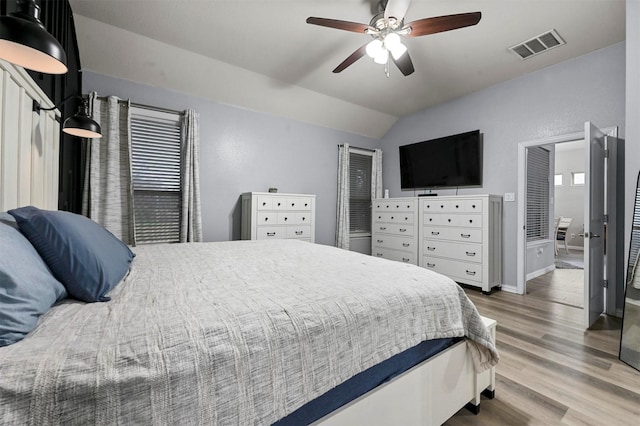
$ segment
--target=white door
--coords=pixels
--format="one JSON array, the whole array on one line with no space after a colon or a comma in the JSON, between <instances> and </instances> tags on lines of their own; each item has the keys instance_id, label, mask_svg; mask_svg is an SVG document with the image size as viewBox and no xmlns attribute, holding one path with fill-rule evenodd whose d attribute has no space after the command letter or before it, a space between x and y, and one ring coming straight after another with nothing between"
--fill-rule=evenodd
<instances>
[{"instance_id":1,"label":"white door","mask_svg":"<svg viewBox=\"0 0 640 426\"><path fill-rule=\"evenodd\" d=\"M605 226L604 222L605 212L605 134L591 123L585 122L585 139L586 143L585 156L585 191L584 238L584 257L585 263L584 268L584 321L586 329L590 327L604 311L605 307L604 295L605 263L604 239Z\"/></svg>"}]
</instances>

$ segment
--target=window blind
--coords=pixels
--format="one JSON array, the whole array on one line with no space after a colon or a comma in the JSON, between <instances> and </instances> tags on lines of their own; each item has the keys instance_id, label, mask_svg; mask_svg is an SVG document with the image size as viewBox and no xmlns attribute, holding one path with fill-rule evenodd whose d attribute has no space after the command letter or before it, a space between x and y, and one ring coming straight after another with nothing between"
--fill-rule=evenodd
<instances>
[{"instance_id":1,"label":"window blind","mask_svg":"<svg viewBox=\"0 0 640 426\"><path fill-rule=\"evenodd\" d=\"M131 107L131 131L132 171L136 243L179 242L181 202L181 122L179 114L162 113L135 107Z\"/></svg>"},{"instance_id":2,"label":"window blind","mask_svg":"<svg viewBox=\"0 0 640 426\"><path fill-rule=\"evenodd\" d=\"M547 239L550 238L549 225L549 196L550 162L550 154L547 149L540 147L532 147L527 149L527 195L526 199L527 207L527 216L526 233L528 242Z\"/></svg>"},{"instance_id":3,"label":"window blind","mask_svg":"<svg viewBox=\"0 0 640 426\"><path fill-rule=\"evenodd\" d=\"M349 176L350 198L349 202L350 224L350 233L353 234L371 233L371 185L372 163L372 155L361 154L351 152L349 159Z\"/></svg>"},{"instance_id":4,"label":"window blind","mask_svg":"<svg viewBox=\"0 0 640 426\"><path fill-rule=\"evenodd\" d=\"M632 268L640 250L640 184L636 189L635 197L634 212L632 221L632 225L631 240L629 254L627 273L627 282L631 277L633 272Z\"/></svg>"}]
</instances>

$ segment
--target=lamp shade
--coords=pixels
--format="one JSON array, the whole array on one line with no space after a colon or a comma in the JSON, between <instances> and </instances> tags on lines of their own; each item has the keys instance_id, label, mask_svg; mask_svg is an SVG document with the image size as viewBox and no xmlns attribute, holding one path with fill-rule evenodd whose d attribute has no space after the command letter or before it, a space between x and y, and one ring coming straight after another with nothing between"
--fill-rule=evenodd
<instances>
[{"instance_id":1,"label":"lamp shade","mask_svg":"<svg viewBox=\"0 0 640 426\"><path fill-rule=\"evenodd\" d=\"M36 71L51 74L63 74L67 72L66 53L60 44L44 27L39 19L40 9L34 0L18 0L17 12L0 17L0 58L17 65Z\"/></svg>"},{"instance_id":2,"label":"lamp shade","mask_svg":"<svg viewBox=\"0 0 640 426\"><path fill-rule=\"evenodd\" d=\"M85 138L100 138L102 137L100 124L84 114L79 113L66 119L63 124L63 132L75 136Z\"/></svg>"}]
</instances>

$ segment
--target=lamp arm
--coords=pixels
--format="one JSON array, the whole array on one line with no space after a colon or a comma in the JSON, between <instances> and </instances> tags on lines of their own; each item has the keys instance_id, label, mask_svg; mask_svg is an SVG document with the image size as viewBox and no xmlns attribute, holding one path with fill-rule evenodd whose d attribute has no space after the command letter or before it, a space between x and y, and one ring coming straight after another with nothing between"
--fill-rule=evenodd
<instances>
[{"instance_id":1,"label":"lamp arm","mask_svg":"<svg viewBox=\"0 0 640 426\"><path fill-rule=\"evenodd\" d=\"M84 101L83 97L79 95L69 95L61 101L57 103L57 104L50 108L42 108L40 104L37 100L33 99L33 104L32 111L34 112L47 111L51 111L55 109L60 107L63 104L69 100L73 98L78 98L83 100Z\"/></svg>"}]
</instances>

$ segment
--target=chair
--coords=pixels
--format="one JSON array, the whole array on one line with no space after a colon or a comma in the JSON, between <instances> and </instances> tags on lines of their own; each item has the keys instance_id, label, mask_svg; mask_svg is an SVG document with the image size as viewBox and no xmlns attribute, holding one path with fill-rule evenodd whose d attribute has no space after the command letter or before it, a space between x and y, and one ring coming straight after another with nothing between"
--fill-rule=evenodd
<instances>
[{"instance_id":1,"label":"chair","mask_svg":"<svg viewBox=\"0 0 640 426\"><path fill-rule=\"evenodd\" d=\"M569 217L560 217L556 219L555 236L555 254L558 255L558 241L564 242L565 253L569 254L567 243L567 235L568 229L573 219Z\"/></svg>"}]
</instances>

